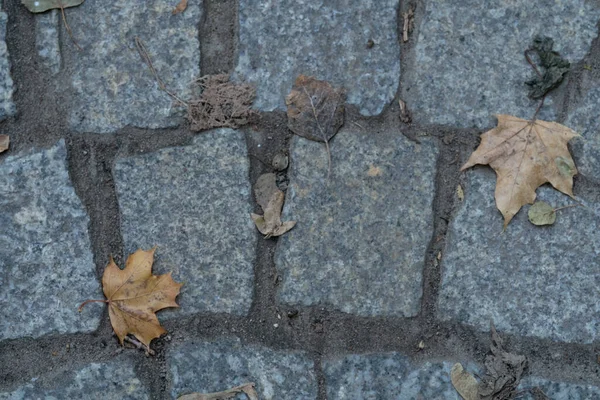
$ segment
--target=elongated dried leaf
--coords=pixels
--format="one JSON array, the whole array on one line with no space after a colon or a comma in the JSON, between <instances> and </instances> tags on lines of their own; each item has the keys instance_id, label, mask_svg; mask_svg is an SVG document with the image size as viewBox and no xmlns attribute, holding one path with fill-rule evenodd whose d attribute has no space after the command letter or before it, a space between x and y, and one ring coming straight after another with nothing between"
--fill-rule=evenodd
<instances>
[{"instance_id":1,"label":"elongated dried leaf","mask_svg":"<svg viewBox=\"0 0 600 400\"><path fill-rule=\"evenodd\" d=\"M244 393L249 400L258 400L258 395L254 389L255 383L245 383L247 384L240 385L224 391L204 394L200 393L193 393L185 395L178 397L178 400L223 400L230 399L235 397L239 394Z\"/></svg>"},{"instance_id":2,"label":"elongated dried leaf","mask_svg":"<svg viewBox=\"0 0 600 400\"><path fill-rule=\"evenodd\" d=\"M538 226L547 225L552 225L556 220L556 213L553 207L547 203L542 201L536 201L530 208L528 212L528 218L531 223Z\"/></svg>"},{"instance_id":3,"label":"elongated dried leaf","mask_svg":"<svg viewBox=\"0 0 600 400\"><path fill-rule=\"evenodd\" d=\"M558 190L572 197L573 176L578 172L567 146L568 141L579 135L567 127L557 123L538 120L528 121L508 115L498 115L498 126L482 135L480 145L461 169L461 171L478 164L489 165L495 170L497 177L495 196L497 206L504 217L504 229L524 204L532 204L536 197L536 189L548 181Z\"/></svg>"},{"instance_id":4,"label":"elongated dried leaf","mask_svg":"<svg viewBox=\"0 0 600 400\"><path fill-rule=\"evenodd\" d=\"M112 257L104 272L102 279L103 291L106 297L109 308L109 315L112 326L122 345L127 334L132 334L149 349L149 345L151 341L166 332L157 319L155 312L167 307L179 307L175 300L182 285L173 281L170 273L158 276L152 275L151 271L154 258L155 248L147 251L139 249L128 257L125 269L121 270L115 263ZM87 301L80 306L80 310L87 303Z\"/></svg>"},{"instance_id":5,"label":"elongated dried leaf","mask_svg":"<svg viewBox=\"0 0 600 400\"><path fill-rule=\"evenodd\" d=\"M261 175L256 183L254 191L257 202L265 212L263 216L252 213L251 217L260 232L267 238L274 236L278 236L282 235L294 227L296 223L295 221L288 221L282 224L281 217L281 212L284 200L284 193L276 186L276 175L271 173Z\"/></svg>"},{"instance_id":6,"label":"elongated dried leaf","mask_svg":"<svg viewBox=\"0 0 600 400\"><path fill-rule=\"evenodd\" d=\"M328 82L319 80L309 76L299 75L296 80L291 91L285 100L287 105L288 127L291 131L298 135L314 141L327 142L335 135L344 122L344 104L345 98L343 90L333 88Z\"/></svg>"},{"instance_id":7,"label":"elongated dried leaf","mask_svg":"<svg viewBox=\"0 0 600 400\"><path fill-rule=\"evenodd\" d=\"M85 0L21 0L22 4L32 13L39 13L47 11L51 9L67 8L81 5Z\"/></svg>"},{"instance_id":8,"label":"elongated dried leaf","mask_svg":"<svg viewBox=\"0 0 600 400\"><path fill-rule=\"evenodd\" d=\"M4 152L4 151L8 150L10 142L10 139L8 135L0 135L0 153Z\"/></svg>"},{"instance_id":9,"label":"elongated dried leaf","mask_svg":"<svg viewBox=\"0 0 600 400\"><path fill-rule=\"evenodd\" d=\"M479 400L478 389L478 383L476 379L469 373L464 369L460 363L455 363L451 370L451 380L452 384L456 390L461 396L465 400Z\"/></svg>"},{"instance_id":10,"label":"elongated dried leaf","mask_svg":"<svg viewBox=\"0 0 600 400\"><path fill-rule=\"evenodd\" d=\"M187 7L187 0L180 0L180 1L177 5L172 12L173 15L176 14L183 12Z\"/></svg>"}]
</instances>

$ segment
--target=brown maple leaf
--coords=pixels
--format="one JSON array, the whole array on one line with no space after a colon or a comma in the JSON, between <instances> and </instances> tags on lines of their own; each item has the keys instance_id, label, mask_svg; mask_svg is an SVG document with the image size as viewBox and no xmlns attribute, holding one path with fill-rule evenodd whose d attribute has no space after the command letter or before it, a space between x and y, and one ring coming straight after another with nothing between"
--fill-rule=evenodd
<instances>
[{"instance_id":1,"label":"brown maple leaf","mask_svg":"<svg viewBox=\"0 0 600 400\"><path fill-rule=\"evenodd\" d=\"M573 176L578 172L567 146L568 141L579 135L569 128L557 123L538 120L528 121L508 115L497 115L498 126L482 134L480 145L461 169L462 171L477 164L490 165L497 173L497 180L495 193L496 205L504 215L504 229L524 204L532 204L536 197L535 189L548 182L556 189L572 197Z\"/></svg>"},{"instance_id":2,"label":"brown maple leaf","mask_svg":"<svg viewBox=\"0 0 600 400\"><path fill-rule=\"evenodd\" d=\"M103 291L108 300L89 300L83 303L79 309L89 302L103 302L108 303L110 320L113 328L119 339L121 345L128 334L134 335L149 349L149 345L152 340L159 337L166 332L156 317L155 312L164 308L173 307L179 307L175 300L180 291L182 284L174 282L170 273L157 276L151 273L156 248L146 251L139 249L128 257L125 269L121 270L115 263L112 257L104 272L102 279Z\"/></svg>"}]
</instances>

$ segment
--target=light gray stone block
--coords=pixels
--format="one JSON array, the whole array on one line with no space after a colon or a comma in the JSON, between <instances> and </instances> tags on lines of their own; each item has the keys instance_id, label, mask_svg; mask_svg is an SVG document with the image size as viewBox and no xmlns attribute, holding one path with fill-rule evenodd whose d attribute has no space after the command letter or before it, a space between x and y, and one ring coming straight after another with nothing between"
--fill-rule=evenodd
<instances>
[{"instance_id":1,"label":"light gray stone block","mask_svg":"<svg viewBox=\"0 0 600 400\"><path fill-rule=\"evenodd\" d=\"M58 144L46 150L33 151L7 156L0 165L0 339L30 336L36 337L51 333L89 332L96 328L102 311L101 307L86 307L81 314L76 309L83 300L102 298L93 260L88 233L89 218L69 179L66 161L66 149L63 139Z\"/></svg>"},{"instance_id":2,"label":"light gray stone block","mask_svg":"<svg viewBox=\"0 0 600 400\"><path fill-rule=\"evenodd\" d=\"M241 384L252 382L256 384L256 390L261 400L315 400L317 396L317 378L314 371L314 362L303 353L294 351L275 351L262 346L242 344L238 339L221 339L216 342L188 343L169 351L167 357L171 378L171 393L174 398L181 395L193 392L205 393L222 391ZM235 398L244 399L243 394Z\"/></svg>"},{"instance_id":3,"label":"light gray stone block","mask_svg":"<svg viewBox=\"0 0 600 400\"><path fill-rule=\"evenodd\" d=\"M396 353L380 354L351 355L341 358L330 359L323 362L323 366L328 398L332 400L351 400L356 399L373 400L384 399L405 400L424 399L431 400L460 400L461 398L452 386L449 374L451 363L426 363L420 366L415 366L411 364L408 358Z\"/></svg>"},{"instance_id":4,"label":"light gray stone block","mask_svg":"<svg viewBox=\"0 0 600 400\"><path fill-rule=\"evenodd\" d=\"M413 316L420 310L422 271L425 251L432 234L432 208L437 150L431 141L424 140L420 145L410 141L397 132L370 133L343 128L331 143L331 175L328 180L328 160L324 144L297 137L292 140L290 182L282 220L296 220L298 224L281 238L275 257L277 268L284 278L279 295L280 300L289 304L332 306L344 312L365 316Z\"/></svg>"},{"instance_id":5,"label":"light gray stone block","mask_svg":"<svg viewBox=\"0 0 600 400\"><path fill-rule=\"evenodd\" d=\"M36 50L43 63L53 74L57 74L60 70L62 62L60 48L59 35L60 11L56 9L44 13L36 14Z\"/></svg>"},{"instance_id":6,"label":"light gray stone block","mask_svg":"<svg viewBox=\"0 0 600 400\"><path fill-rule=\"evenodd\" d=\"M600 115L598 112L598 104L600 104L600 84L597 82L589 82L590 87L574 109L570 111L567 119L565 125L573 129L583 136L581 138L577 138L572 141L573 154L578 171L583 175L596 181L600 181Z\"/></svg>"},{"instance_id":7,"label":"light gray stone block","mask_svg":"<svg viewBox=\"0 0 600 400\"><path fill-rule=\"evenodd\" d=\"M592 199L578 198L586 206L558 210L556 223L552 226L536 227L527 220L528 205L523 207L503 233L503 219L494 202L495 174L491 169L480 167L467 172L464 188L465 198L450 226L442 263L443 276L438 305L439 318L456 320L487 332L492 319L500 333L504 332L568 342L591 343L598 338L600 324L595 316L600 312L600 305L597 301L600 279L597 268L600 251L600 233L597 228L600 221L600 207ZM538 198L556 207L575 204L575 200L545 185L537 191Z\"/></svg>"},{"instance_id":8,"label":"light gray stone block","mask_svg":"<svg viewBox=\"0 0 600 400\"><path fill-rule=\"evenodd\" d=\"M13 93L13 83L10 72L11 67L9 61L9 56L6 41L6 32L8 17L6 13L0 11L0 122L16 113L16 108L12 99Z\"/></svg>"},{"instance_id":9,"label":"light gray stone block","mask_svg":"<svg viewBox=\"0 0 600 400\"><path fill-rule=\"evenodd\" d=\"M524 51L529 48L535 35L551 36L555 42L555 49L573 63L584 57L597 33L596 25L600 17L600 8L585 0L543 0L536 2L534 8L529 0L506 1L502 0L487 1L484 10L478 0L451 1L441 0L426 3L426 9L418 30L418 36L413 63L407 72L403 95L413 113L416 122L464 127L488 128L495 124L494 114L511 114L521 118L531 118L539 102L527 99L528 87L523 83L531 78L533 71L524 58ZM555 116L551 108L544 107L539 119L551 119Z\"/></svg>"},{"instance_id":10,"label":"light gray stone block","mask_svg":"<svg viewBox=\"0 0 600 400\"><path fill-rule=\"evenodd\" d=\"M148 249L157 245L155 273L172 272L176 281L184 283L178 301L182 308L159 313L167 318L204 311L245 314L251 306L256 233L250 215L251 211L250 184L248 177L249 166L244 134L226 128L207 132L196 137L190 146L168 148L152 153L139 155L118 160L114 171L121 216L121 227L127 255L139 248Z\"/></svg>"},{"instance_id":11,"label":"light gray stone block","mask_svg":"<svg viewBox=\"0 0 600 400\"><path fill-rule=\"evenodd\" d=\"M127 125L148 128L156 128L176 126L181 122L182 111L165 92L160 90L157 81L136 49L135 38L139 37L146 47L155 69L170 91L184 97L189 93L189 83L199 75L200 52L198 38L198 24L201 19L202 0L190 0L184 13L172 15L172 11L176 3L160 0L133 0L124 2L112 2L86 1L73 12L69 13L69 23L83 51L69 51L65 63L74 68L71 83L74 94L69 121L72 128L77 131L102 133L115 131Z\"/></svg>"},{"instance_id":12,"label":"light gray stone block","mask_svg":"<svg viewBox=\"0 0 600 400\"><path fill-rule=\"evenodd\" d=\"M328 400L353 400L358 398L366 400L392 399L397 400L461 400L462 398L451 384L450 371L455 362L428 362L418 365L411 362L408 358L397 353L381 353L379 354L351 355L343 357L323 360L323 367ZM527 376L522 380L518 390L523 390L538 387L551 399L560 400L564 399L579 400L600 398L600 388L594 386L552 381L533 376ZM486 372L473 363L462 363L469 373L481 376ZM531 394L523 393L521 398L528 400L535 400Z\"/></svg>"},{"instance_id":13,"label":"light gray stone block","mask_svg":"<svg viewBox=\"0 0 600 400\"><path fill-rule=\"evenodd\" d=\"M235 72L238 79L249 81L257 86L256 108L265 111L285 108L285 97L290 91L297 74L313 75L318 79L330 81L334 86L341 86L347 90L348 102L357 106L363 115L376 115L393 99L399 85L400 69L400 51L397 33L397 16L398 0L365 0L358 2L343 0L318 1L312 0L284 0L275 2L270 0L241 0L239 6L239 57ZM374 47L368 48L369 39L374 42Z\"/></svg>"},{"instance_id":14,"label":"light gray stone block","mask_svg":"<svg viewBox=\"0 0 600 400\"><path fill-rule=\"evenodd\" d=\"M148 391L134 373L134 366L126 362L110 362L106 363L92 363L81 368L57 373L53 372L51 376L44 376L32 379L30 383L17 388L13 391L0 393L0 400L58 399L81 399L98 400L111 399L134 400L144 400L150 398Z\"/></svg>"}]
</instances>

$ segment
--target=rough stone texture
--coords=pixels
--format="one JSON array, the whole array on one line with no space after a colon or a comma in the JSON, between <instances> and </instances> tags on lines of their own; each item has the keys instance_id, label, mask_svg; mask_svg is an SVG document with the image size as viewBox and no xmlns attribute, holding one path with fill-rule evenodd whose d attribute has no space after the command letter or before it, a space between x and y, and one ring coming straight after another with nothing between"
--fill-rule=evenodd
<instances>
[{"instance_id":1,"label":"rough stone texture","mask_svg":"<svg viewBox=\"0 0 600 400\"><path fill-rule=\"evenodd\" d=\"M487 2L484 10L480 8L481 3L476 0L453 1L443 0L426 4L425 14L419 26L414 62L408 73L403 95L414 112L414 120L420 123L442 124L463 127L489 127L495 125L494 114L505 113L530 119L538 103L527 98L528 87L523 83L534 74L523 54L537 33L552 37L555 41L555 49L572 62L576 62L586 54L592 41L597 35L596 23L600 17L600 8L585 0L540 0L533 9L530 0L494 0ZM546 107L539 118L548 119L553 118L553 111Z\"/></svg>"},{"instance_id":2,"label":"rough stone texture","mask_svg":"<svg viewBox=\"0 0 600 400\"><path fill-rule=\"evenodd\" d=\"M600 307L594 295L600 286L600 277L597 272L597 262L600 251L600 233L597 228L600 221L600 207L584 198L578 198L585 206L565 209L557 212L557 222L551 227L536 227L527 221L528 206L524 206L502 234L503 219L494 202L495 173L491 170L483 167L468 172L464 186L465 198L450 226L442 267L443 274L438 313L442 319L454 319L488 332L491 319L499 331L569 342L591 343L599 337L599 322L590 316L598 315ZM538 200L543 200L556 207L575 203L570 198L549 187L538 188Z\"/></svg>"},{"instance_id":3,"label":"rough stone texture","mask_svg":"<svg viewBox=\"0 0 600 400\"><path fill-rule=\"evenodd\" d=\"M13 90L13 82L10 73L9 55L7 50L6 39L6 31L8 18L6 13L0 11L0 122L16 113L16 107L12 100Z\"/></svg>"},{"instance_id":4,"label":"rough stone texture","mask_svg":"<svg viewBox=\"0 0 600 400\"><path fill-rule=\"evenodd\" d=\"M351 355L341 358L326 360L323 363L328 398L337 400L354 399L358 398L366 400L391 399L406 400L461 400L460 396L453 387L450 378L450 372L454 362L445 362L435 363L427 362L421 365L414 365L405 357L397 353L385 353L383 354ZM598 398L600 391L598 387L550 381L536 377L527 377L522 380L519 390L538 387L551 399L561 399L580 400ZM463 364L470 373L475 373L480 376L484 373L476 364ZM531 395L526 394L519 398L530 400L534 400Z\"/></svg>"},{"instance_id":5,"label":"rough stone texture","mask_svg":"<svg viewBox=\"0 0 600 400\"><path fill-rule=\"evenodd\" d=\"M35 378L29 383L9 392L0 393L0 400L56 399L80 399L101 400L108 399L141 400L150 398L147 390L135 375L133 365L126 362L111 362L109 363L92 363L80 369L58 373L54 373L50 376Z\"/></svg>"},{"instance_id":6,"label":"rough stone texture","mask_svg":"<svg viewBox=\"0 0 600 400\"><path fill-rule=\"evenodd\" d=\"M171 393L174 399L180 395L193 392L207 393L220 391L249 382L255 383L260 400L313 400L317 398L317 380L314 370L314 362L303 353L291 351L276 351L260 346L243 344L237 339L222 339L218 342L206 343L188 343L170 351L167 357L171 375ZM235 399L246 399L241 395Z\"/></svg>"},{"instance_id":7,"label":"rough stone texture","mask_svg":"<svg viewBox=\"0 0 600 400\"><path fill-rule=\"evenodd\" d=\"M452 386L449 374L451 364L447 363L433 364L428 362L419 367L412 366L407 358L397 353L388 353L386 354L351 355L342 358L326 360L323 363L328 399L344 400L359 399L369 400L388 399L415 399L440 400L461 399Z\"/></svg>"},{"instance_id":8,"label":"rough stone texture","mask_svg":"<svg viewBox=\"0 0 600 400\"><path fill-rule=\"evenodd\" d=\"M97 327L102 307L87 307L81 314L77 310L79 303L90 298L101 298L88 236L89 219L69 180L66 162L66 150L63 139L51 149L7 156L0 164L0 305L0 339L30 336L36 337L50 333L61 333L91 331Z\"/></svg>"},{"instance_id":9,"label":"rough stone texture","mask_svg":"<svg viewBox=\"0 0 600 400\"><path fill-rule=\"evenodd\" d=\"M121 226L126 253L130 254L140 247L146 249L158 245L155 271L162 274L171 270L176 281L184 282L178 301L180 309L160 312L166 317L205 311L245 314L250 307L252 296L255 229L251 221L250 184L248 180L249 162L243 133L228 129L208 131L196 137L191 146L168 148L157 152L117 160L115 168L115 177L121 214Z\"/></svg>"},{"instance_id":10,"label":"rough stone texture","mask_svg":"<svg viewBox=\"0 0 600 400\"><path fill-rule=\"evenodd\" d=\"M42 59L42 64L46 66L53 74L57 74L60 70L62 62L61 58L59 36L59 10L54 9L48 12L37 14L35 15L36 21L36 49L40 58Z\"/></svg>"},{"instance_id":11,"label":"rough stone texture","mask_svg":"<svg viewBox=\"0 0 600 400\"><path fill-rule=\"evenodd\" d=\"M384 315L395 316L412 316L418 312L420 305L423 260L425 251L432 234L432 204L437 150L431 142L423 141L421 145L415 144L396 132L378 133L362 133L343 128L331 143L332 166L329 181L327 156L324 144L296 137L292 144L290 182L282 220L298 220L297 225L280 239L276 255L276 265L283 277L283 284L279 294L280 300L289 304L313 305L324 303L346 312L366 316Z\"/></svg>"},{"instance_id":12,"label":"rough stone texture","mask_svg":"<svg viewBox=\"0 0 600 400\"><path fill-rule=\"evenodd\" d=\"M565 125L573 129L582 135L582 138L577 138L572 141L573 153L579 173L600 182L600 115L598 112L598 105L600 102L600 84L597 82L590 82L590 88L579 102L577 107L569 112Z\"/></svg>"},{"instance_id":13,"label":"rough stone texture","mask_svg":"<svg viewBox=\"0 0 600 400\"><path fill-rule=\"evenodd\" d=\"M290 91L296 76L300 74L311 75L347 89L349 103L357 105L365 116L379 114L385 105L393 99L399 85L400 69L400 52L397 34L397 16L398 0L366 0L359 2L344 0L323 1L309 0L284 0L275 2L270 0L240 0L239 5L239 57L236 72L239 79L250 81L257 86L256 108L267 111L285 108L284 98ZM368 48L368 40L373 40L375 46Z\"/></svg>"},{"instance_id":14,"label":"rough stone texture","mask_svg":"<svg viewBox=\"0 0 600 400\"><path fill-rule=\"evenodd\" d=\"M579 400L600 399L600 388L589 385L583 385L561 382L556 382L550 381L536 377L527 377L523 379L519 388L521 389L537 387L543 391L549 399L562 400L560 399ZM524 400L537 400L530 394L520 397Z\"/></svg>"},{"instance_id":15,"label":"rough stone texture","mask_svg":"<svg viewBox=\"0 0 600 400\"><path fill-rule=\"evenodd\" d=\"M77 12L69 13L69 23L83 52L72 50L65 63L73 66L72 87L75 93L69 120L71 127L77 131L96 132L111 132L127 125L152 128L175 126L181 121L181 110L166 93L160 90L156 80L136 49L135 37L139 37L145 45L157 72L169 90L185 97L190 82L199 75L200 54L197 27L201 17L201 0L189 0L186 12L175 15L170 14L176 3L162 0L134 0L123 2L111 2L87 1L77 8Z\"/></svg>"}]
</instances>

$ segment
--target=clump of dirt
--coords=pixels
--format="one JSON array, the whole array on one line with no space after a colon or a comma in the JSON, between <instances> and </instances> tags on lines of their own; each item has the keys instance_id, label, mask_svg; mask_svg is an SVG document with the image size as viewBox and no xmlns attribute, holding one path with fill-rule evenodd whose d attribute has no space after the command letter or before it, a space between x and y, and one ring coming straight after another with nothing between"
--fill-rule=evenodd
<instances>
[{"instance_id":1,"label":"clump of dirt","mask_svg":"<svg viewBox=\"0 0 600 400\"><path fill-rule=\"evenodd\" d=\"M188 117L191 123L191 130L200 131L213 128L224 127L236 129L252 121L258 114L251 107L255 97L256 91L254 87L246 83L237 84L230 81L229 76L225 74L203 76L194 82L194 98L187 103Z\"/></svg>"}]
</instances>

